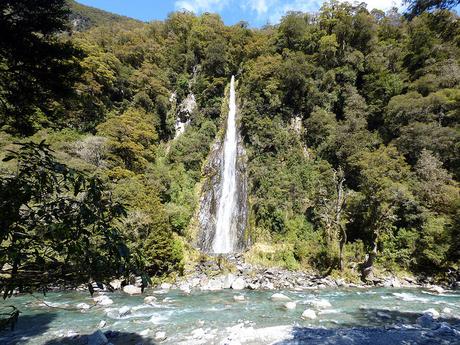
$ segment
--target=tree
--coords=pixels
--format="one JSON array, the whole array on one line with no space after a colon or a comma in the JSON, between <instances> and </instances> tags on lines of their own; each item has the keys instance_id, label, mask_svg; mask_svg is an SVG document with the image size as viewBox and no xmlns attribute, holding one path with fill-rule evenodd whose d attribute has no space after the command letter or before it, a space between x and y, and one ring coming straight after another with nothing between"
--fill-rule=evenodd
<instances>
[{"instance_id":1,"label":"tree","mask_svg":"<svg viewBox=\"0 0 460 345\"><path fill-rule=\"evenodd\" d=\"M57 35L67 30L68 11L65 0L5 0L0 2L0 79L0 126L7 126L8 131L25 135L31 134L43 124L48 124L48 117L52 111L52 101L63 99L71 94L73 85L79 74L78 57L82 55L72 44L69 40L65 40Z\"/></svg>"},{"instance_id":2,"label":"tree","mask_svg":"<svg viewBox=\"0 0 460 345\"><path fill-rule=\"evenodd\" d=\"M0 265L1 269L0 286L4 298L11 296L14 290L27 291L44 290L50 285L76 285L94 282L108 282L111 278L129 274L134 265L129 251L115 221L125 216L125 207L121 204L113 201L104 184L96 177L88 177L56 161L48 145L43 142L21 144L18 152L11 152L3 161L17 160L17 170L14 174L0 176Z\"/></svg>"},{"instance_id":3,"label":"tree","mask_svg":"<svg viewBox=\"0 0 460 345\"><path fill-rule=\"evenodd\" d=\"M460 4L460 0L405 0L404 3L408 5L406 16L411 19L421 14L426 11L430 11L434 9L449 9L454 7L459 4Z\"/></svg>"},{"instance_id":4,"label":"tree","mask_svg":"<svg viewBox=\"0 0 460 345\"><path fill-rule=\"evenodd\" d=\"M345 181L345 177L342 169L340 167L337 171L333 169L333 179L332 179L334 190L330 192L326 190L320 191L319 198L318 216L326 232L328 240L331 243L338 241L339 243L339 258L338 267L342 272L344 269L344 247L347 241L347 235L346 226L347 222L345 209L349 191L344 185Z\"/></svg>"},{"instance_id":5,"label":"tree","mask_svg":"<svg viewBox=\"0 0 460 345\"><path fill-rule=\"evenodd\" d=\"M405 200L412 198L408 185L410 174L410 170L407 164L394 146L382 147L372 152L359 153L353 157L353 164L359 172L360 201L360 208L350 217L361 222L361 227L369 230L367 242L368 250L367 258L362 267L362 277L364 281L372 272L375 260L378 254L378 248L382 235L393 227L397 217L397 210L399 205Z\"/></svg>"}]
</instances>

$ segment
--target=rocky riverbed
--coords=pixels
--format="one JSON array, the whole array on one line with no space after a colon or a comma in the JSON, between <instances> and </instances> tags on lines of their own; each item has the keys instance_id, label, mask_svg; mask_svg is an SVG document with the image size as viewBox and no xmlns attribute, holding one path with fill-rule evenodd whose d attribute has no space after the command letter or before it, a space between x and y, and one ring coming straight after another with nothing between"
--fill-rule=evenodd
<instances>
[{"instance_id":1,"label":"rocky riverbed","mask_svg":"<svg viewBox=\"0 0 460 345\"><path fill-rule=\"evenodd\" d=\"M129 294L124 292L106 293L97 293L92 297L86 292L53 292L44 297L26 295L16 296L2 304L15 304L22 313L15 331L0 334L0 344L28 344L32 345L77 344L87 345L117 344L205 345L322 344L460 344L460 293L449 291L437 293L425 289L411 288L332 288L310 289L301 291L286 289L276 291L223 289L216 291L204 291L196 288L189 292L164 286L165 289L148 289L142 294Z\"/></svg>"}]
</instances>

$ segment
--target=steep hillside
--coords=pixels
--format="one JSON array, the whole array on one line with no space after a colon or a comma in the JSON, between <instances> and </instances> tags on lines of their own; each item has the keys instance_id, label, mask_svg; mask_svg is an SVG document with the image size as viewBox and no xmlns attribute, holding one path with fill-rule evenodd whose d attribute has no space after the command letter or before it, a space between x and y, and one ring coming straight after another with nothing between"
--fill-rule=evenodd
<instances>
[{"instance_id":1,"label":"steep hillside","mask_svg":"<svg viewBox=\"0 0 460 345\"><path fill-rule=\"evenodd\" d=\"M115 14L102 10L92 7L81 4L73 0L68 0L68 4L71 10L70 20L73 28L76 31L83 31L88 29L94 26L98 26L117 23L138 22L137 20L127 17Z\"/></svg>"}]
</instances>

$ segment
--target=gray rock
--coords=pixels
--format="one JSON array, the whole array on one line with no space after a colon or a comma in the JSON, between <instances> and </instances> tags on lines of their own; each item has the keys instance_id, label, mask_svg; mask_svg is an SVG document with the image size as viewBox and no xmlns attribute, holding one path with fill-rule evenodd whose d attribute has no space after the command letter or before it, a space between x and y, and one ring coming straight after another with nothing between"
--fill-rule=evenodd
<instances>
[{"instance_id":1,"label":"gray rock","mask_svg":"<svg viewBox=\"0 0 460 345\"><path fill-rule=\"evenodd\" d=\"M121 307L118 311L119 316L122 317L126 316L130 314L131 314L131 308L127 306L122 306L124 307Z\"/></svg>"},{"instance_id":2,"label":"gray rock","mask_svg":"<svg viewBox=\"0 0 460 345\"><path fill-rule=\"evenodd\" d=\"M111 281L110 284L115 290L120 290L121 288L122 281L118 279L115 279Z\"/></svg>"},{"instance_id":3,"label":"gray rock","mask_svg":"<svg viewBox=\"0 0 460 345\"><path fill-rule=\"evenodd\" d=\"M290 301L292 302L287 302L283 304L283 307L288 310L292 310L296 309L296 302Z\"/></svg>"},{"instance_id":4,"label":"gray rock","mask_svg":"<svg viewBox=\"0 0 460 345\"><path fill-rule=\"evenodd\" d=\"M275 293L269 298L273 301L290 301L291 299L287 296L283 294L279 293Z\"/></svg>"},{"instance_id":5,"label":"gray rock","mask_svg":"<svg viewBox=\"0 0 460 345\"><path fill-rule=\"evenodd\" d=\"M144 303L146 304L150 304L150 305L154 304L157 300L158 299L154 296L148 296L144 298Z\"/></svg>"},{"instance_id":6,"label":"gray rock","mask_svg":"<svg viewBox=\"0 0 460 345\"><path fill-rule=\"evenodd\" d=\"M159 341L163 341L167 339L166 332L160 331L155 333L154 340Z\"/></svg>"},{"instance_id":7,"label":"gray rock","mask_svg":"<svg viewBox=\"0 0 460 345\"><path fill-rule=\"evenodd\" d=\"M141 294L142 292L141 288L133 285L127 285L123 287L123 291L128 294L130 295Z\"/></svg>"},{"instance_id":8,"label":"gray rock","mask_svg":"<svg viewBox=\"0 0 460 345\"><path fill-rule=\"evenodd\" d=\"M437 324L435 322L432 315L430 314L425 314L416 319L416 323L423 328L432 329L436 328Z\"/></svg>"},{"instance_id":9,"label":"gray rock","mask_svg":"<svg viewBox=\"0 0 460 345\"><path fill-rule=\"evenodd\" d=\"M317 317L316 312L314 310L310 309L307 309L302 313L301 318L305 320L310 319L316 319Z\"/></svg>"},{"instance_id":10,"label":"gray rock","mask_svg":"<svg viewBox=\"0 0 460 345\"><path fill-rule=\"evenodd\" d=\"M99 330L94 333L88 336L88 345L104 345L108 344L108 340L104 333L101 331Z\"/></svg>"},{"instance_id":11,"label":"gray rock","mask_svg":"<svg viewBox=\"0 0 460 345\"><path fill-rule=\"evenodd\" d=\"M231 288L235 290L241 290L246 288L246 281L241 277L237 277L232 283Z\"/></svg>"}]
</instances>

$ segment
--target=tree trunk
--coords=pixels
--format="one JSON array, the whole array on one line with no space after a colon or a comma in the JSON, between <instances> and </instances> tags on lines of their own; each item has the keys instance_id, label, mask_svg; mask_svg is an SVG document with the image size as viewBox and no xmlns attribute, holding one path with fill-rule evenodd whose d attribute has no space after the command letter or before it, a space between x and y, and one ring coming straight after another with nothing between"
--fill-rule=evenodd
<instances>
[{"instance_id":1,"label":"tree trunk","mask_svg":"<svg viewBox=\"0 0 460 345\"><path fill-rule=\"evenodd\" d=\"M377 256L377 242L378 241L374 240L372 245L373 247L370 253L367 254L365 262L362 264L361 275L361 280L366 281L368 277L372 274L373 267L375 259Z\"/></svg>"},{"instance_id":2,"label":"tree trunk","mask_svg":"<svg viewBox=\"0 0 460 345\"><path fill-rule=\"evenodd\" d=\"M343 259L344 245L346 244L347 240L347 236L345 228L342 226L340 226L341 232L341 237L339 245L339 265L340 271L342 271L343 273L344 267L344 257Z\"/></svg>"}]
</instances>

